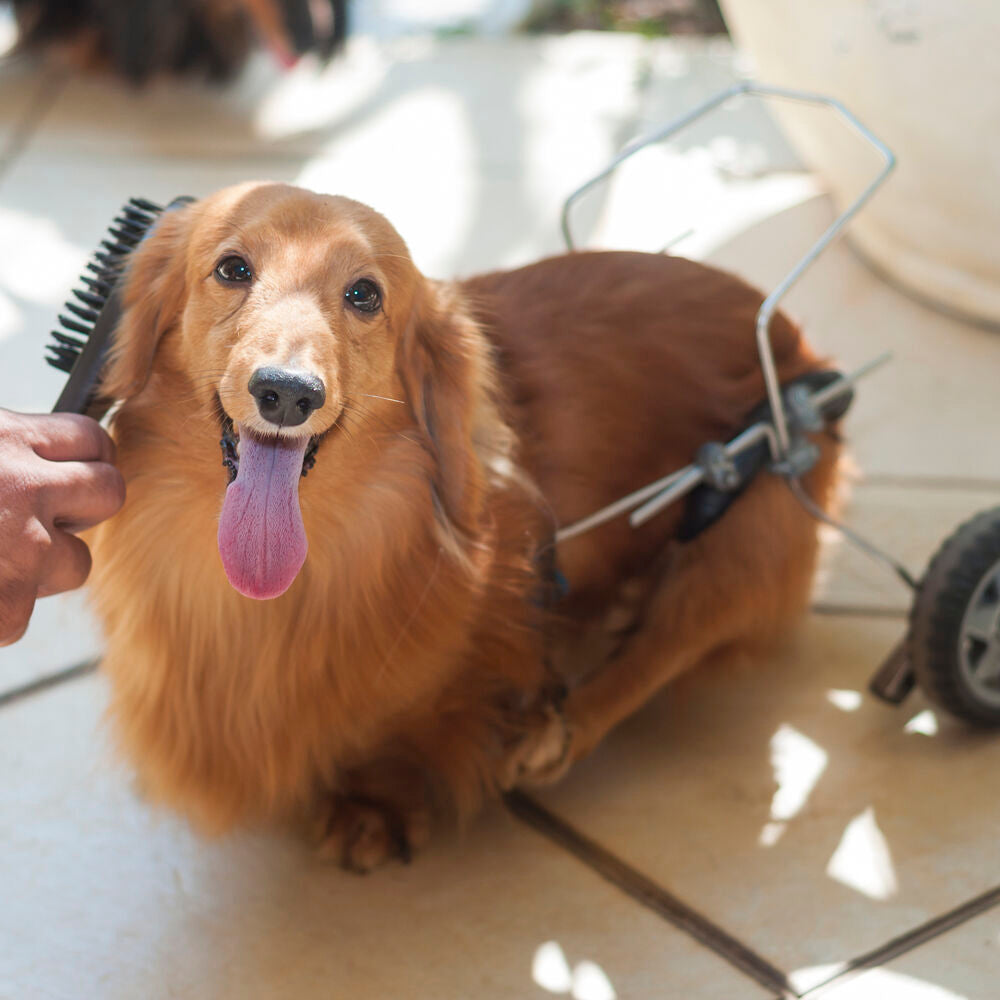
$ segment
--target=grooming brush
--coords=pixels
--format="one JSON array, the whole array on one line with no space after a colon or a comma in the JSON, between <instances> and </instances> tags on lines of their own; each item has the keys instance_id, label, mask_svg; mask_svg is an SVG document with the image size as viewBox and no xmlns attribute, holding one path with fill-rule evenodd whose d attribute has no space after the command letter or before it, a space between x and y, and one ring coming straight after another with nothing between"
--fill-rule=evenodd
<instances>
[{"instance_id":1,"label":"grooming brush","mask_svg":"<svg viewBox=\"0 0 1000 1000\"><path fill-rule=\"evenodd\" d=\"M65 303L65 312L57 316L61 329L53 330L47 347L46 361L55 368L68 373L69 377L52 412L77 412L98 419L104 416L113 401L98 396L98 384L114 331L121 316L120 280L130 254L140 243L164 211L162 207L142 198L132 198L122 209L109 228L108 234L86 266L88 271L81 276L80 287L72 289L72 298ZM189 203L193 198L183 197L172 201L167 210Z\"/></svg>"}]
</instances>

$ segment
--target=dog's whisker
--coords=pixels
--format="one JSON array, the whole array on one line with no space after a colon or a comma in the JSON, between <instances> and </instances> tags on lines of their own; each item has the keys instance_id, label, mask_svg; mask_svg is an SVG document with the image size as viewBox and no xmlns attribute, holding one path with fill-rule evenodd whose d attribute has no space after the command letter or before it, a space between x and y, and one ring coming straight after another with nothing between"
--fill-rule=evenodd
<instances>
[{"instance_id":1,"label":"dog's whisker","mask_svg":"<svg viewBox=\"0 0 1000 1000\"><path fill-rule=\"evenodd\" d=\"M366 440L374 440L395 434L397 430L377 415L364 412L352 407L353 408L345 408L345 416L353 418L353 430L358 431L364 431ZM345 426L347 421L343 421L340 426Z\"/></svg>"},{"instance_id":2,"label":"dog's whisker","mask_svg":"<svg viewBox=\"0 0 1000 1000\"><path fill-rule=\"evenodd\" d=\"M386 423L385 417L378 413L353 400L346 400L344 403L344 408L364 416Z\"/></svg>"},{"instance_id":3,"label":"dog's whisker","mask_svg":"<svg viewBox=\"0 0 1000 1000\"><path fill-rule=\"evenodd\" d=\"M183 424L186 429L190 428L194 430L198 429L197 425L203 423L208 423L215 427L218 423L214 409L208 406L204 406L198 410L188 413L182 417ZM171 402L183 402L192 400L177 400L175 397Z\"/></svg>"},{"instance_id":4,"label":"dog's whisker","mask_svg":"<svg viewBox=\"0 0 1000 1000\"><path fill-rule=\"evenodd\" d=\"M211 377L206 377L196 380L190 380L188 384L193 388L195 388L203 390L207 388L216 388L219 383L218 379Z\"/></svg>"},{"instance_id":5,"label":"dog's whisker","mask_svg":"<svg viewBox=\"0 0 1000 1000\"><path fill-rule=\"evenodd\" d=\"M207 379L200 381L192 381L181 387L203 393L209 391L214 392L217 388L218 384L217 380L211 379Z\"/></svg>"},{"instance_id":6,"label":"dog's whisker","mask_svg":"<svg viewBox=\"0 0 1000 1000\"><path fill-rule=\"evenodd\" d=\"M171 394L170 398L173 403L189 403L194 402L204 404L206 411L214 408L212 399L207 398L204 389L186 393Z\"/></svg>"},{"instance_id":7,"label":"dog's whisker","mask_svg":"<svg viewBox=\"0 0 1000 1000\"><path fill-rule=\"evenodd\" d=\"M358 439L348 425L346 420L341 420L338 427L352 444L357 442ZM369 434L369 438L373 435Z\"/></svg>"},{"instance_id":8,"label":"dog's whisker","mask_svg":"<svg viewBox=\"0 0 1000 1000\"><path fill-rule=\"evenodd\" d=\"M380 414L375 413L367 409L360 404L352 401L345 401L344 406L345 413L357 417L359 424L364 420L377 422L383 430L391 431L395 428Z\"/></svg>"},{"instance_id":9,"label":"dog's whisker","mask_svg":"<svg viewBox=\"0 0 1000 1000\"><path fill-rule=\"evenodd\" d=\"M401 400L390 397L387 397L375 394L367 393L361 393L366 397L378 399L406 405L404 400Z\"/></svg>"},{"instance_id":10,"label":"dog's whisker","mask_svg":"<svg viewBox=\"0 0 1000 1000\"><path fill-rule=\"evenodd\" d=\"M219 383L219 378L215 376L198 376L200 377L186 380L186 385L194 388L203 389L207 387L216 387Z\"/></svg>"},{"instance_id":11,"label":"dog's whisker","mask_svg":"<svg viewBox=\"0 0 1000 1000\"><path fill-rule=\"evenodd\" d=\"M344 421L342 421L337 425L339 430L343 433L349 442L354 443L356 439L349 429Z\"/></svg>"}]
</instances>

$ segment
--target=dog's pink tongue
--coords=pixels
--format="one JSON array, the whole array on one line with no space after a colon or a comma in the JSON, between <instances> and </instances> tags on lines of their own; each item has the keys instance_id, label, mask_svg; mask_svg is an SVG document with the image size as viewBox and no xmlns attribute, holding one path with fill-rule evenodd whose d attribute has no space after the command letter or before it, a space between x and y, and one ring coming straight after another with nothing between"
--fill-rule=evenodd
<instances>
[{"instance_id":1,"label":"dog's pink tongue","mask_svg":"<svg viewBox=\"0 0 1000 1000\"><path fill-rule=\"evenodd\" d=\"M218 545L225 571L232 586L243 595L260 600L277 597L291 585L304 562L308 546L298 501L298 490L307 438L291 442L280 439L260 440L240 428L240 458L237 478L229 486L225 495L218 532Z\"/></svg>"}]
</instances>

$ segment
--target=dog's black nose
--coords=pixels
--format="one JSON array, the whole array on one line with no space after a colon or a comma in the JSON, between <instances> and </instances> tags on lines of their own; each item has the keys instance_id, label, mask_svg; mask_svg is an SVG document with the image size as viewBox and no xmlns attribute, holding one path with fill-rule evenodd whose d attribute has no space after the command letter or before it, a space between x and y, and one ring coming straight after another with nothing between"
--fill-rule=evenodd
<instances>
[{"instance_id":1,"label":"dog's black nose","mask_svg":"<svg viewBox=\"0 0 1000 1000\"><path fill-rule=\"evenodd\" d=\"M249 391L256 400L258 411L263 418L277 426L290 427L302 424L314 410L321 408L325 402L325 388L321 379L311 374L273 367L262 367L255 371L248 384Z\"/></svg>"}]
</instances>

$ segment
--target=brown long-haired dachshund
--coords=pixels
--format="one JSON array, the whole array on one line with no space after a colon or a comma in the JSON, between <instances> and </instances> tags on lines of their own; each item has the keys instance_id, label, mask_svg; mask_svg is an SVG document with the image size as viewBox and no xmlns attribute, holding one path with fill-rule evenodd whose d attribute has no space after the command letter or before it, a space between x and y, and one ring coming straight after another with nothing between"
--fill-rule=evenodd
<instances>
[{"instance_id":1,"label":"brown long-haired dachshund","mask_svg":"<svg viewBox=\"0 0 1000 1000\"><path fill-rule=\"evenodd\" d=\"M150 796L183 811L202 829L219 832L237 823L302 817L318 831L325 853L360 871L419 846L440 809L466 816L485 796L520 782L552 780L667 682L722 647L772 634L806 603L817 546L816 528L777 476L758 476L720 519L682 543L683 503L633 529L621 518L556 546L555 530L688 463L702 443L732 437L765 393L752 333L761 295L732 276L680 258L632 253L577 253L456 283L432 282L416 271L402 239L384 218L362 204L276 184L238 186L166 214L133 256L124 284L124 311L104 384L104 394L121 402L112 424L129 493L123 512L95 532L93 590L106 630L113 720ZM780 376L787 381L820 366L794 326L779 314L772 334ZM815 435L822 456L804 482L821 505L832 494L838 447L832 431Z\"/></svg>"}]
</instances>

